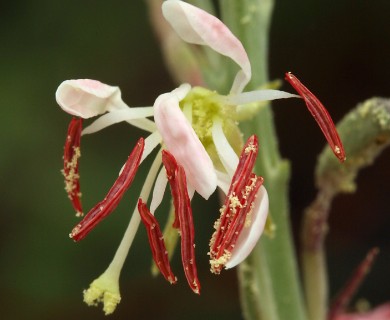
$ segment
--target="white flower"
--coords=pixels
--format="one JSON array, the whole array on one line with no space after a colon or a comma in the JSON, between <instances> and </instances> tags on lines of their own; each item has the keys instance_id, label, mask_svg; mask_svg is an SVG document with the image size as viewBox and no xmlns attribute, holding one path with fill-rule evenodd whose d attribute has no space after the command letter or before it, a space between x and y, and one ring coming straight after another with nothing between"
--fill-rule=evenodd
<instances>
[{"instance_id":1,"label":"white flower","mask_svg":"<svg viewBox=\"0 0 390 320\"><path fill-rule=\"evenodd\" d=\"M185 197L189 197L188 204L195 191L207 200L218 186L227 196L221 215L215 226L216 230L211 241L210 260L212 272L219 273L223 267L232 268L244 260L252 250L262 233L268 212L268 195L262 183L262 178L252 173L258 149L257 137L252 136L238 157L243 143L237 124L238 113L241 106L250 103L298 96L278 90L263 90L242 92L251 77L251 66L244 48L241 43L220 20L200 9L179 0L167 0L162 4L163 15L180 37L188 43L207 46L219 53L232 59L240 68L233 82L229 95L225 96L206 89L183 84L171 92L160 95L155 101L154 106L130 108L122 101L119 88L107 85L95 80L70 80L62 82L56 93L57 102L66 113L86 119L97 116L101 116L82 131L82 135L94 133L110 125L123 121L149 132L144 144L139 142L134 152L138 155L136 167L159 145L170 153L177 162L177 168L183 167L185 175L180 181L185 181L186 187ZM135 208L132 218L122 241L110 266L104 274L116 275L110 277L115 284L106 285L107 281L99 282L99 292L104 294L104 300L101 293L96 297L88 295L88 304L101 301L111 312L120 299L118 285L119 274L129 250L140 222L139 211ZM127 163L110 192L109 203L101 202L86 215L83 221L72 230L71 237L77 240L80 233L84 237L92 227L112 211L134 177L136 170L132 171L131 177L125 187L122 179L129 171ZM139 197L146 202L155 184L150 207L153 214L161 202L167 183L167 179L164 168L160 170L162 161L160 151L154 160ZM225 232L232 232L229 243L223 243L220 238L225 236ZM115 192L119 184L121 188L119 197ZM222 248L222 252L216 252L215 246ZM198 283L193 290L199 292ZM232 219L236 212L239 219ZM110 292L111 287L116 288L114 293ZM109 300L110 295L115 297L114 301ZM115 204L111 203L111 198L115 198ZM85 292L92 292L93 286ZM196 273L191 279L197 280ZM154 116L154 122L148 118ZM107 288L100 288L101 283ZM160 251L159 256L161 261L162 255ZM144 217L151 218L146 213Z\"/></svg>"}]
</instances>

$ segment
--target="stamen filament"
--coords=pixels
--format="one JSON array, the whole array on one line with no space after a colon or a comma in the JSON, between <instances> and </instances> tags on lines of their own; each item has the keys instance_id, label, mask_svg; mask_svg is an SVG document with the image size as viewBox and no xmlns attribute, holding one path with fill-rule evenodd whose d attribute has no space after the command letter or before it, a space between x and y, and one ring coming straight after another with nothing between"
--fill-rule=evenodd
<instances>
[{"instance_id":1,"label":"stamen filament","mask_svg":"<svg viewBox=\"0 0 390 320\"><path fill-rule=\"evenodd\" d=\"M316 96L306 87L290 72L285 74L285 78L295 89L304 100L307 107L316 121L320 127L333 152L340 162L344 162L346 159L344 148L335 126L331 117L326 109Z\"/></svg>"},{"instance_id":2,"label":"stamen filament","mask_svg":"<svg viewBox=\"0 0 390 320\"><path fill-rule=\"evenodd\" d=\"M98 223L111 213L116 208L124 193L128 189L132 182L139 166L144 147L144 139L140 138L136 146L130 154L122 171L104 199L93 208L89 212L85 217L72 231L70 235L71 238L76 241L82 240Z\"/></svg>"}]
</instances>

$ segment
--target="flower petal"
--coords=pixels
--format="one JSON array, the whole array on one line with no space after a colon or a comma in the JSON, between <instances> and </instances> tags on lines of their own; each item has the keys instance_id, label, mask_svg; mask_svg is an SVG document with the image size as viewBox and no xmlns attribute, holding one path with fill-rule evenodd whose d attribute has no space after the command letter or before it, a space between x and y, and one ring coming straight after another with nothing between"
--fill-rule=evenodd
<instances>
[{"instance_id":1,"label":"flower petal","mask_svg":"<svg viewBox=\"0 0 390 320\"><path fill-rule=\"evenodd\" d=\"M162 168L159 173L156 179L153 191L152 200L151 199L150 210L152 214L153 214L161 203L165 192L168 180L166 176L166 173L164 168Z\"/></svg>"},{"instance_id":2,"label":"flower petal","mask_svg":"<svg viewBox=\"0 0 390 320\"><path fill-rule=\"evenodd\" d=\"M153 107L138 107L136 108L127 108L113 111L107 114L103 115L96 120L90 125L83 130L83 134L89 134L94 133L103 129L113 124L118 123L124 121L139 119L148 117L153 116Z\"/></svg>"},{"instance_id":3,"label":"flower petal","mask_svg":"<svg viewBox=\"0 0 390 320\"><path fill-rule=\"evenodd\" d=\"M268 215L269 201L267 192L264 186L261 186L258 192L257 197L255 201L252 216L252 224L248 227L244 227L240 235L237 240L230 259L225 266L226 269L233 268L244 260L251 252L255 246L260 237L263 232L267 216Z\"/></svg>"},{"instance_id":4,"label":"flower petal","mask_svg":"<svg viewBox=\"0 0 390 320\"><path fill-rule=\"evenodd\" d=\"M239 65L241 69L237 74L230 93L240 93L249 81L251 77L251 66L246 52L241 43L232 33L220 20L208 13L194 6L182 1L174 0L168 0L163 3L162 8L164 17L183 40L189 43L208 46L217 52L230 58Z\"/></svg>"},{"instance_id":5,"label":"flower petal","mask_svg":"<svg viewBox=\"0 0 390 320\"><path fill-rule=\"evenodd\" d=\"M239 105L251 103L256 102L267 101L279 99L290 98L300 98L300 96L286 92L278 90L267 89L265 90L259 90L241 93L239 94L223 97L225 103L232 105Z\"/></svg>"},{"instance_id":6,"label":"flower petal","mask_svg":"<svg viewBox=\"0 0 390 320\"><path fill-rule=\"evenodd\" d=\"M57 102L64 111L72 115L78 116L86 119L106 112L107 111L122 108L126 106L121 99L120 89L117 87L107 85L95 80L85 79L80 79L76 80L68 80L61 83L56 92L56 98Z\"/></svg>"},{"instance_id":7,"label":"flower petal","mask_svg":"<svg viewBox=\"0 0 390 320\"><path fill-rule=\"evenodd\" d=\"M232 178L237 167L239 162L239 158L229 143L224 133L222 127L222 121L218 118L213 121L212 133L213 141L217 151L217 153L228 175Z\"/></svg>"},{"instance_id":8,"label":"flower petal","mask_svg":"<svg viewBox=\"0 0 390 320\"><path fill-rule=\"evenodd\" d=\"M215 169L217 176L217 182L218 186L222 191L225 195L227 195L230 187L231 179L226 173L216 170Z\"/></svg>"},{"instance_id":9,"label":"flower petal","mask_svg":"<svg viewBox=\"0 0 390 320\"><path fill-rule=\"evenodd\" d=\"M368 312L362 313L351 313L339 314L335 316L332 320L385 320L390 319L390 303L386 303L379 306Z\"/></svg>"},{"instance_id":10,"label":"flower petal","mask_svg":"<svg viewBox=\"0 0 390 320\"><path fill-rule=\"evenodd\" d=\"M155 111L154 119L157 127L168 149L174 156L179 163L183 166L190 185L192 185L199 194L207 200L217 187L217 180L211 159L191 126L181 110L179 106L179 101L183 99L190 89L190 85L186 84L181 86L170 93L160 95L156 100L154 105Z\"/></svg>"}]
</instances>

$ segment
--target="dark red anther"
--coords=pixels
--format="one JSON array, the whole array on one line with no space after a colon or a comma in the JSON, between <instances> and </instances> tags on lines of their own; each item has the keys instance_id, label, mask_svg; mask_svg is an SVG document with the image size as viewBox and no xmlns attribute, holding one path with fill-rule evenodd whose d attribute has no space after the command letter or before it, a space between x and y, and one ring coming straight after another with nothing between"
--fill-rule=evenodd
<instances>
[{"instance_id":1,"label":"dark red anther","mask_svg":"<svg viewBox=\"0 0 390 320\"><path fill-rule=\"evenodd\" d=\"M179 190L179 207L177 209L180 223L181 245L181 249L182 261L186 277L189 285L196 295L200 293L200 284L197 275L197 270L195 258L194 229L192 215L192 211L188 194L185 173L183 167L179 166L176 172L177 183Z\"/></svg>"},{"instance_id":2,"label":"dark red anther","mask_svg":"<svg viewBox=\"0 0 390 320\"><path fill-rule=\"evenodd\" d=\"M238 208L239 212L233 216L232 220L228 229L224 237L224 247L233 250L235 244L243 228L249 213L252 209L252 205L246 205L249 204L253 204L256 198L258 192L264 180L262 177L257 176L253 173L252 173L245 186L249 191L246 196L240 199L242 207ZM220 256L223 255L223 251L220 247L219 254Z\"/></svg>"},{"instance_id":3,"label":"dark red anther","mask_svg":"<svg viewBox=\"0 0 390 320\"><path fill-rule=\"evenodd\" d=\"M163 150L162 153L162 161L166 170L166 175L171 187L171 192L174 204L175 212L175 218L172 227L178 229L180 228L180 224L177 209L179 205L178 202L179 195L177 194L178 190L177 186L176 185L175 174L176 176L176 170L178 166L176 160L172 154L165 150Z\"/></svg>"},{"instance_id":4,"label":"dark red anther","mask_svg":"<svg viewBox=\"0 0 390 320\"><path fill-rule=\"evenodd\" d=\"M144 139L140 138L137 143L137 144L129 156L122 171L104 199L91 209L81 222L73 229L70 235L71 238L76 241L82 240L97 224L107 216L116 208L125 192L130 186L134 178L140 163L144 148Z\"/></svg>"},{"instance_id":5,"label":"dark red anther","mask_svg":"<svg viewBox=\"0 0 390 320\"><path fill-rule=\"evenodd\" d=\"M200 283L198 279L195 257L194 230L192 212L189 195L188 195L186 178L184 168L178 164L173 156L169 152L164 150L162 156L162 160L167 172L168 180L170 184L175 209L176 219L178 219L180 229L181 241L181 252L183 268L189 285L194 292L198 294L200 293Z\"/></svg>"},{"instance_id":6,"label":"dark red anther","mask_svg":"<svg viewBox=\"0 0 390 320\"><path fill-rule=\"evenodd\" d=\"M151 213L144 202L139 198L138 205L138 210L140 214L142 222L143 222L146 228L149 242L152 252L153 259L164 278L172 284L176 284L177 280L171 269L165 244L161 230L157 220Z\"/></svg>"},{"instance_id":7,"label":"dark red anther","mask_svg":"<svg viewBox=\"0 0 390 320\"><path fill-rule=\"evenodd\" d=\"M333 121L325 107L323 105L314 94L299 81L290 71L285 74L285 79L290 83L304 100L307 107L316 121L320 127L333 152L339 160L340 162L344 162L346 159L345 151Z\"/></svg>"},{"instance_id":8,"label":"dark red anther","mask_svg":"<svg viewBox=\"0 0 390 320\"><path fill-rule=\"evenodd\" d=\"M80 198L81 196L80 190L79 175L79 169L80 147L82 124L82 119L80 118L73 117L68 127L67 135L64 148L64 166L62 172L64 176L65 180L65 189L71 202L73 207L76 211L76 216L82 216L83 212Z\"/></svg>"},{"instance_id":9,"label":"dark red anther","mask_svg":"<svg viewBox=\"0 0 390 320\"><path fill-rule=\"evenodd\" d=\"M250 215L253 209L255 199L259 189L263 183L263 178L252 173L258 152L258 140L256 136L251 136L247 141L240 156L239 162L223 207L222 206L220 218L217 221L214 226L216 230L214 233L210 242L210 256L211 272L219 274L224 266L229 261L232 252L239 236L246 223L250 223Z\"/></svg>"}]
</instances>

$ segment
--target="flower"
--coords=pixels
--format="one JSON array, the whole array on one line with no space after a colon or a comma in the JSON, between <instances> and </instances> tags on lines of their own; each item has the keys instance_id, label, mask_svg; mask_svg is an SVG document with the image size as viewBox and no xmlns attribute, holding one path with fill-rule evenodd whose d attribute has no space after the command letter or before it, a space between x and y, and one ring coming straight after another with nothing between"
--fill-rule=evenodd
<instances>
[{"instance_id":1,"label":"flower","mask_svg":"<svg viewBox=\"0 0 390 320\"><path fill-rule=\"evenodd\" d=\"M161 202L168 182L170 186L176 215L173 227L180 230L182 262L187 280L191 289L196 293L200 293L200 284L197 276L194 246L194 230L190 202L195 192L207 200L218 187L227 195L210 242L210 259L211 271L217 274L224 268L231 268L239 264L249 255L263 231L268 212L268 196L261 177L253 173L259 146L258 137L251 136L244 145L238 122L246 111L245 106L255 102L300 96L277 90L262 90L242 92L251 78L251 66L247 55L241 43L219 19L187 3L177 0L166 0L162 6L163 15L180 37L188 43L207 46L217 52L230 58L240 67L228 95L222 95L204 88L183 84L169 93L165 93L156 98L153 106L130 108L122 101L119 88L107 85L95 80L70 80L62 82L56 93L57 102L66 113L86 119L100 115L100 117L82 131L81 135L91 134L115 123L125 121L148 132L149 136L139 140L106 197L94 207L72 231L70 237L77 241L85 237L101 220L112 212L134 179L138 166L160 144L163 150L157 153L140 194L138 202L122 241L111 264L102 276L91 284L91 288L84 292L84 299L90 306L102 301L107 314L112 312L119 301L119 275L141 219L145 225L154 260L164 277L172 284L177 281L170 267L161 231L154 214ZM79 148L79 131L69 129L65 148L64 173L69 159ZM78 167L79 151L72 165L77 177L66 178L78 187L66 189L75 209L80 208L75 200L74 189L79 193ZM153 187L153 193L149 210L146 205ZM302 95L307 103L309 94Z\"/></svg>"}]
</instances>

